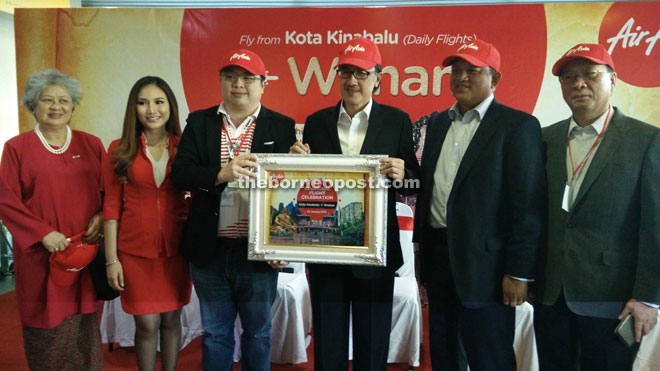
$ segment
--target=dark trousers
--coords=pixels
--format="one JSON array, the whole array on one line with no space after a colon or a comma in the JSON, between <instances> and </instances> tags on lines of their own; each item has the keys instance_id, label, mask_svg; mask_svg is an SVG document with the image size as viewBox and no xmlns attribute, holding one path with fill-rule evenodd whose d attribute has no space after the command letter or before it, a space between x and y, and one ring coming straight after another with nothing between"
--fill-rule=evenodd
<instances>
[{"instance_id":1,"label":"dark trousers","mask_svg":"<svg viewBox=\"0 0 660 371\"><path fill-rule=\"evenodd\" d=\"M638 344L629 349L613 332L619 321L618 319L600 318L583 316L573 313L567 306L562 294L555 304L551 305L535 304L534 309L534 324L540 368L541 371L565 370L569 371L578 369L582 371L615 371L631 370L638 347Z\"/></svg>"},{"instance_id":2,"label":"dark trousers","mask_svg":"<svg viewBox=\"0 0 660 371\"><path fill-rule=\"evenodd\" d=\"M359 371L368 370L386 370L391 326L394 275L389 272L380 277L372 279L355 278L349 266L309 266L309 272L313 317L314 355L314 370L319 371L329 371L348 370L349 319L352 314L353 336L353 370Z\"/></svg>"},{"instance_id":3,"label":"dark trousers","mask_svg":"<svg viewBox=\"0 0 660 371\"><path fill-rule=\"evenodd\" d=\"M483 303L478 307L467 307L462 304L457 294L449 263L446 233L444 229L430 229L425 242L427 251L431 251L427 258L432 259L431 266L435 268L432 273L427 275L427 290L429 301L429 326L431 361L433 370L465 370L465 356L472 371L492 370L497 371L516 370L516 362L513 344L515 329L515 308L504 306L501 302Z\"/></svg>"}]
</instances>

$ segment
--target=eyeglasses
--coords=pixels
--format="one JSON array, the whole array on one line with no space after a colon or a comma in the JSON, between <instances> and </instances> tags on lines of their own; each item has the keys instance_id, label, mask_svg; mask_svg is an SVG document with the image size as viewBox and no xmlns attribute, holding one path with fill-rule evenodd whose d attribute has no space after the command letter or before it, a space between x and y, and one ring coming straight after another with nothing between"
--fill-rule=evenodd
<instances>
[{"instance_id":1,"label":"eyeglasses","mask_svg":"<svg viewBox=\"0 0 660 371\"><path fill-rule=\"evenodd\" d=\"M581 73L570 73L559 75L559 79L561 83L570 84L576 83L577 79L581 77L585 81L594 81L599 78L601 74L605 73L609 73L609 71L590 70L586 70Z\"/></svg>"},{"instance_id":2,"label":"eyeglasses","mask_svg":"<svg viewBox=\"0 0 660 371\"><path fill-rule=\"evenodd\" d=\"M377 73L375 71L357 70L342 69L338 69L338 74L341 79L349 79L352 75L355 79L360 80L362 80L367 79L369 75Z\"/></svg>"},{"instance_id":3,"label":"eyeglasses","mask_svg":"<svg viewBox=\"0 0 660 371\"><path fill-rule=\"evenodd\" d=\"M262 81L261 76L255 75L244 75L225 72L220 73L221 79L229 81L233 83L237 82L240 78L245 84L251 84L257 81Z\"/></svg>"}]
</instances>

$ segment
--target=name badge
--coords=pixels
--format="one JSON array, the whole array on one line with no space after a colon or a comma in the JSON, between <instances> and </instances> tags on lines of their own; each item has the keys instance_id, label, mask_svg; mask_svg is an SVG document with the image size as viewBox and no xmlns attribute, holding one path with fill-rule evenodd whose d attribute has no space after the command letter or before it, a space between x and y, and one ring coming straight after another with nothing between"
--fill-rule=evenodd
<instances>
[{"instance_id":1,"label":"name badge","mask_svg":"<svg viewBox=\"0 0 660 371\"><path fill-rule=\"evenodd\" d=\"M230 185L228 185L223 191L221 194L221 207L228 206L234 206L234 204L235 196L237 192L237 188L230 187Z\"/></svg>"},{"instance_id":2,"label":"name badge","mask_svg":"<svg viewBox=\"0 0 660 371\"><path fill-rule=\"evenodd\" d=\"M572 199L572 189L571 185L567 182L565 186L565 189L563 194L562 205L562 209L569 213L570 210L570 206Z\"/></svg>"}]
</instances>

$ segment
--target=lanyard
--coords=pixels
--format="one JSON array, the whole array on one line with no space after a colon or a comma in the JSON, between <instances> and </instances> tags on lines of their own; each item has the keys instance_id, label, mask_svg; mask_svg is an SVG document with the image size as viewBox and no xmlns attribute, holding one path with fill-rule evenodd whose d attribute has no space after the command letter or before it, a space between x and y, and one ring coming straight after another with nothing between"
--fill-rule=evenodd
<instances>
[{"instance_id":1,"label":"lanyard","mask_svg":"<svg viewBox=\"0 0 660 371\"><path fill-rule=\"evenodd\" d=\"M226 115L223 114L223 126L222 128L226 136L227 140L226 142L229 155L229 162L234 158L236 154L241 155L239 154L245 150L243 147L246 141L245 140L251 128L255 121L251 116L248 122L243 126L242 130L239 130L240 135L236 136L238 137L233 140L230 134L231 125L228 120Z\"/></svg>"},{"instance_id":2,"label":"lanyard","mask_svg":"<svg viewBox=\"0 0 660 371\"><path fill-rule=\"evenodd\" d=\"M569 157L572 169L572 176L571 181L573 179L582 167L591 154L592 152L599 142L608 124L608 120L611 112L611 106L609 106L608 110L603 127L592 145L582 160L577 167L574 168L569 138L570 134L571 133L567 133L566 140L567 147L569 152Z\"/></svg>"}]
</instances>

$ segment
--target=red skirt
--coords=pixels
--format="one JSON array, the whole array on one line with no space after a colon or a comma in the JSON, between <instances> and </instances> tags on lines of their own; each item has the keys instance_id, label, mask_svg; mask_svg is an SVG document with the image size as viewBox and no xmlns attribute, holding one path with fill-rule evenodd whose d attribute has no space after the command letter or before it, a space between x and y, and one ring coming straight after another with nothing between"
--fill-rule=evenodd
<instances>
[{"instance_id":1,"label":"red skirt","mask_svg":"<svg viewBox=\"0 0 660 371\"><path fill-rule=\"evenodd\" d=\"M127 314L138 315L163 313L178 309L184 306L190 301L192 285L188 264L182 256L177 255L155 259L145 258L123 253L119 251L118 256L123 268L124 280L124 291L120 291L122 307Z\"/></svg>"}]
</instances>

